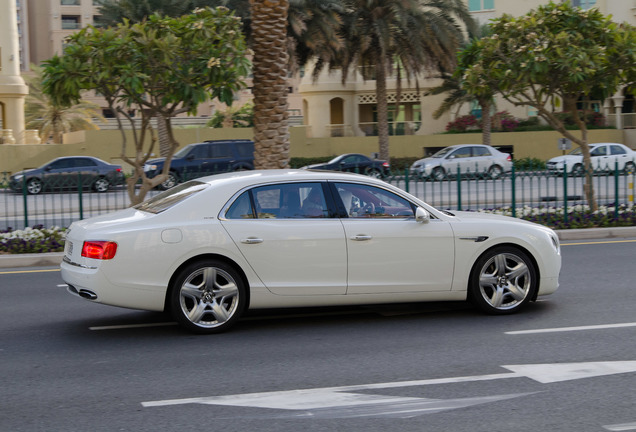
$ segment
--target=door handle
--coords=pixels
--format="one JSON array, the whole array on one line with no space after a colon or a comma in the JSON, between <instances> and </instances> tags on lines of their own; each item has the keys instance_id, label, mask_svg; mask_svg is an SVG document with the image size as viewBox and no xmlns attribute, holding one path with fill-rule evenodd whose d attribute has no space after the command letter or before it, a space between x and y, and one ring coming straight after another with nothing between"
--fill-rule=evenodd
<instances>
[{"instance_id":1,"label":"door handle","mask_svg":"<svg viewBox=\"0 0 636 432\"><path fill-rule=\"evenodd\" d=\"M263 240L259 238L247 238L241 240L241 243L248 244L258 244L263 242Z\"/></svg>"},{"instance_id":2,"label":"door handle","mask_svg":"<svg viewBox=\"0 0 636 432\"><path fill-rule=\"evenodd\" d=\"M372 239L372 236L366 235L356 235L352 237L351 236L351 240L358 241L367 241Z\"/></svg>"}]
</instances>

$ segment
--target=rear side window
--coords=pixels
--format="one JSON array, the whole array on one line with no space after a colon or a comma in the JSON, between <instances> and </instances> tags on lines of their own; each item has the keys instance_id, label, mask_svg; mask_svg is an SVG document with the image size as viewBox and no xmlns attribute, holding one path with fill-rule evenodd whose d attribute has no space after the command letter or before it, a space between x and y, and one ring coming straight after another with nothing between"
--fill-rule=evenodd
<instances>
[{"instance_id":1,"label":"rear side window","mask_svg":"<svg viewBox=\"0 0 636 432\"><path fill-rule=\"evenodd\" d=\"M231 158L232 156L232 152L230 146L227 144L213 144L215 145L210 146L211 154L211 158Z\"/></svg>"},{"instance_id":2,"label":"rear side window","mask_svg":"<svg viewBox=\"0 0 636 432\"><path fill-rule=\"evenodd\" d=\"M253 143L249 142L238 142L240 143L236 143L236 148L237 152L240 157L253 157L254 150L254 146Z\"/></svg>"},{"instance_id":3,"label":"rear side window","mask_svg":"<svg viewBox=\"0 0 636 432\"><path fill-rule=\"evenodd\" d=\"M196 194L210 186L208 184L196 181L189 181L159 194L152 198L134 206L135 209L156 214L164 211L178 204L184 200Z\"/></svg>"}]
</instances>

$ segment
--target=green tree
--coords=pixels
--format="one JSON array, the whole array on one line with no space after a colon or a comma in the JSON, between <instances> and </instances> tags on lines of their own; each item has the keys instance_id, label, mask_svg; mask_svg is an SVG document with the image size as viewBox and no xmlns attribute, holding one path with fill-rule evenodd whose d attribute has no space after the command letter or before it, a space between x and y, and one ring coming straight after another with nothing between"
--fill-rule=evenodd
<instances>
[{"instance_id":1,"label":"green tree","mask_svg":"<svg viewBox=\"0 0 636 432\"><path fill-rule=\"evenodd\" d=\"M94 130L99 129L94 120L104 120L99 106L90 102L81 100L76 104L68 106L58 105L42 91L42 68L32 65L31 70L35 73L26 79L29 87L29 93L26 99L25 108L25 120L27 129L37 129L42 142L52 141L53 143L60 144L64 133L82 130Z\"/></svg>"},{"instance_id":2,"label":"green tree","mask_svg":"<svg viewBox=\"0 0 636 432\"><path fill-rule=\"evenodd\" d=\"M398 103L401 90L401 75L404 74L408 80L415 79L423 72L431 72L436 71L449 72L454 69L457 51L463 39L462 31L467 27L472 28L474 24L463 0L405 0L401 1L385 0L344 0L346 10L343 16L342 34L345 46L340 58L329 66L342 68L344 82L351 70L361 68L363 72L363 77L376 79L376 87L378 134L380 158L389 159L389 136L387 90L387 79L397 68L398 78Z\"/></svg>"},{"instance_id":3,"label":"green tree","mask_svg":"<svg viewBox=\"0 0 636 432\"><path fill-rule=\"evenodd\" d=\"M593 210L597 209L592 180L592 171L586 125L577 108L577 103L585 99L595 90L607 97L614 93L621 83L633 82L636 68L636 31L631 25L614 23L596 9L584 10L571 6L569 2L557 4L551 2L517 18L505 14L491 24L492 35L475 42L464 56L470 59L462 77L464 87L472 94L484 94L494 90L515 105L534 107L540 116L565 137L577 144L582 149L586 174L585 191L587 202ZM556 112L558 107L571 114L580 131L580 136L567 130Z\"/></svg>"},{"instance_id":4,"label":"green tree","mask_svg":"<svg viewBox=\"0 0 636 432\"><path fill-rule=\"evenodd\" d=\"M212 7L221 5L221 0L98 0L99 11L100 15L100 24L111 26L115 26L126 19L132 22L140 22L155 14L172 17L176 17L192 13L196 8L210 6Z\"/></svg>"},{"instance_id":5,"label":"green tree","mask_svg":"<svg viewBox=\"0 0 636 432\"><path fill-rule=\"evenodd\" d=\"M252 103L247 103L240 107L235 107L231 106L222 111L217 111L207 123L206 126L214 128L244 128L253 127L253 122L254 108Z\"/></svg>"},{"instance_id":6,"label":"green tree","mask_svg":"<svg viewBox=\"0 0 636 432\"><path fill-rule=\"evenodd\" d=\"M128 180L128 193L133 204L143 201L147 191L164 181L169 171L170 160L178 144L173 138L170 123L166 123L170 146L163 173L152 179L146 177L143 167L153 151L156 141L150 120L158 116L168 119L181 112L195 113L198 105L211 97L231 105L234 93L243 86L242 77L249 73L249 61L245 58L246 44L240 29L240 20L224 8L211 9L198 9L194 13L177 18L173 18L151 15L148 20L133 24L126 21L115 28L98 29L89 27L69 37L63 56L55 56L44 63L44 92L60 105L69 105L79 100L82 91L96 90L105 98L118 123L122 136L121 158L133 167L133 174ZM129 122L134 143L134 157L127 152L127 137L124 122ZM132 109L140 116L139 125L131 114ZM135 186L141 179L141 189Z\"/></svg>"}]
</instances>

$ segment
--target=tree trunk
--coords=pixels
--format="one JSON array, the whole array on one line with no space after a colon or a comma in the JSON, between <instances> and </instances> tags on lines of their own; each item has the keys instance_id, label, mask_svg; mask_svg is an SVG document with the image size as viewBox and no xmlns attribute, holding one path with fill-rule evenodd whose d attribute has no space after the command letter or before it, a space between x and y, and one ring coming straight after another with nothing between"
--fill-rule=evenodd
<instances>
[{"instance_id":1,"label":"tree trunk","mask_svg":"<svg viewBox=\"0 0 636 432\"><path fill-rule=\"evenodd\" d=\"M379 158L388 161L390 157L389 152L389 136L388 113L387 91L386 82L386 70L384 60L385 59L378 55L375 67L376 77L376 92L377 114L378 130L379 152Z\"/></svg>"},{"instance_id":2,"label":"tree trunk","mask_svg":"<svg viewBox=\"0 0 636 432\"><path fill-rule=\"evenodd\" d=\"M167 157L170 153L172 145L169 135L167 124L168 119L161 114L157 114L156 119L158 139L159 141L159 149L161 157Z\"/></svg>"},{"instance_id":3,"label":"tree trunk","mask_svg":"<svg viewBox=\"0 0 636 432\"><path fill-rule=\"evenodd\" d=\"M288 55L286 43L287 33L287 17L289 6L289 0L250 0L252 21L253 43L253 75L255 168L266 169L287 168L289 164L289 141L287 87Z\"/></svg>"},{"instance_id":4,"label":"tree trunk","mask_svg":"<svg viewBox=\"0 0 636 432\"><path fill-rule=\"evenodd\" d=\"M479 100L480 105L482 109L482 144L491 146L491 134L492 130L490 109L491 111L491 104L490 99L486 100Z\"/></svg>"}]
</instances>

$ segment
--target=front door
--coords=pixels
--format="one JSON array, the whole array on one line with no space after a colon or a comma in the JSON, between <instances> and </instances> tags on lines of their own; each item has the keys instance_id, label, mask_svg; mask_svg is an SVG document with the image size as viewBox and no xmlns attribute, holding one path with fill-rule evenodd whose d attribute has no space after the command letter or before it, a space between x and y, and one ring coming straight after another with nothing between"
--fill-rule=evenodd
<instances>
[{"instance_id":1,"label":"front door","mask_svg":"<svg viewBox=\"0 0 636 432\"><path fill-rule=\"evenodd\" d=\"M414 205L390 191L377 187L352 183L337 183L335 187L349 217L341 219L344 226L347 245L349 266L347 295L377 293L450 291L454 268L454 243L452 229L447 222L435 219L424 225L414 220Z\"/></svg>"}]
</instances>

